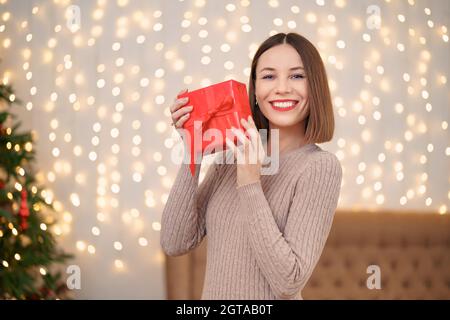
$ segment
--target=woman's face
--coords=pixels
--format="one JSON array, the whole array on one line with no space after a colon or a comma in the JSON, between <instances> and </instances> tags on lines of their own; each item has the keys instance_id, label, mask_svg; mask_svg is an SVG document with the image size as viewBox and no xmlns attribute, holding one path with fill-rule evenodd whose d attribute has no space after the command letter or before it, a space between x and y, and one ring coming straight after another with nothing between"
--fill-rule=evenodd
<instances>
[{"instance_id":1,"label":"woman's face","mask_svg":"<svg viewBox=\"0 0 450 320\"><path fill-rule=\"evenodd\" d=\"M306 77L301 57L293 47L287 44L282 44L271 48L264 52L260 57L256 68L255 95L259 106L263 114L269 121L272 127L286 127L294 125L302 121L307 117L309 112L308 103L308 90Z\"/></svg>"}]
</instances>

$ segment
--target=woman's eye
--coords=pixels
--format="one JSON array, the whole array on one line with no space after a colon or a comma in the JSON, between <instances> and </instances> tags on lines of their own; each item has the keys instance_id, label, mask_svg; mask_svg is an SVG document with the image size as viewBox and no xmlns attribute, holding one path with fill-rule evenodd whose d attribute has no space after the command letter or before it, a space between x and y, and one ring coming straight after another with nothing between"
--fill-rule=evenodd
<instances>
[{"instance_id":1,"label":"woman's eye","mask_svg":"<svg viewBox=\"0 0 450 320\"><path fill-rule=\"evenodd\" d=\"M306 77L302 74L296 74L291 77L293 77L297 79L302 79ZM273 75L265 75L267 76L263 76L262 79L272 79L273 77Z\"/></svg>"}]
</instances>

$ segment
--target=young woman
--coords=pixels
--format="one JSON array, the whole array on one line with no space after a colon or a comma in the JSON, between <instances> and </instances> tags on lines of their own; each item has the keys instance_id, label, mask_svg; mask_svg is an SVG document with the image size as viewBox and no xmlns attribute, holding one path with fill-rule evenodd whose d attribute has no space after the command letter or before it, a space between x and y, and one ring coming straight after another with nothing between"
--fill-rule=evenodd
<instances>
[{"instance_id":1,"label":"young woman","mask_svg":"<svg viewBox=\"0 0 450 320\"><path fill-rule=\"evenodd\" d=\"M279 169L275 175L260 175L261 162L239 161L234 164L212 164L199 187L199 165L193 178L190 173L188 164L182 164L170 193L162 216L161 243L163 250L169 255L182 255L198 246L207 234L207 264L202 299L302 299L301 292L311 275L323 249L331 227L339 196L342 177L342 168L336 156L315 145L332 140L334 129L334 117L325 68L317 49L305 38L295 33L279 33L269 38L261 44L253 59L249 84L249 96L253 118L241 121L245 131L234 129L241 143L241 150L227 139L228 146L235 157L261 150L261 138L255 132L260 129L279 130ZM180 129L192 110L184 100L176 100L171 108L173 124ZM266 153L270 155L270 133Z\"/></svg>"}]
</instances>

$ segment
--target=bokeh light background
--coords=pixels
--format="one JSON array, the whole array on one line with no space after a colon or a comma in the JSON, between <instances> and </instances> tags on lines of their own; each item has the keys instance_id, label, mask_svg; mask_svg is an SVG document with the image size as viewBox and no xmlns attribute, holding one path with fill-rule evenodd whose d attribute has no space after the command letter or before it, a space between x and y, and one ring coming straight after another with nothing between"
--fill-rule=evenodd
<instances>
[{"instance_id":1,"label":"bokeh light background","mask_svg":"<svg viewBox=\"0 0 450 320\"><path fill-rule=\"evenodd\" d=\"M105 1L37 1L0 0L0 80L14 85L17 97L25 102L19 113L26 129L33 129L37 138L39 181L47 186L45 197L56 202L60 221L54 229L64 247L78 256L74 262L82 268L82 288L74 293L78 298L132 298L165 299L164 260L159 243L160 217L179 165L170 160L172 147L180 141L170 125L169 107L177 93L184 88L192 90L231 78L247 84L252 56L261 42L274 33L291 31L303 34L317 46L326 64L333 96L336 124L335 139L321 147L336 154L342 163L344 175L339 207L351 209L390 209L428 211L432 214L448 214L450 194L449 99L449 38L450 2L441 0L408 0L225 1ZM80 15L78 22L75 15L78 7Z\"/></svg>"}]
</instances>

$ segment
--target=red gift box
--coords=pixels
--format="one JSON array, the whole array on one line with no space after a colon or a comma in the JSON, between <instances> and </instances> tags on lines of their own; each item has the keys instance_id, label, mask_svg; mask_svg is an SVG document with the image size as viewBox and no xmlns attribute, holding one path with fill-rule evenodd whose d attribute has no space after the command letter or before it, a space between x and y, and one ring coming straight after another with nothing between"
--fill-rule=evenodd
<instances>
[{"instance_id":1,"label":"red gift box","mask_svg":"<svg viewBox=\"0 0 450 320\"><path fill-rule=\"evenodd\" d=\"M178 98L189 97L188 105L192 105L193 109L188 120L184 123L183 127L189 134L188 148L190 145L190 166L191 174L195 175L195 164L201 160L196 161L199 154L205 154L205 150L209 154L215 153L217 147L220 150L226 150L227 146L225 141L226 131L231 129L231 127L242 128L240 121L243 118L247 119L251 115L251 111L246 86L245 84L233 80L229 80L200 89L179 95ZM231 140L237 141L235 136ZM210 129L215 129L212 133Z\"/></svg>"}]
</instances>

